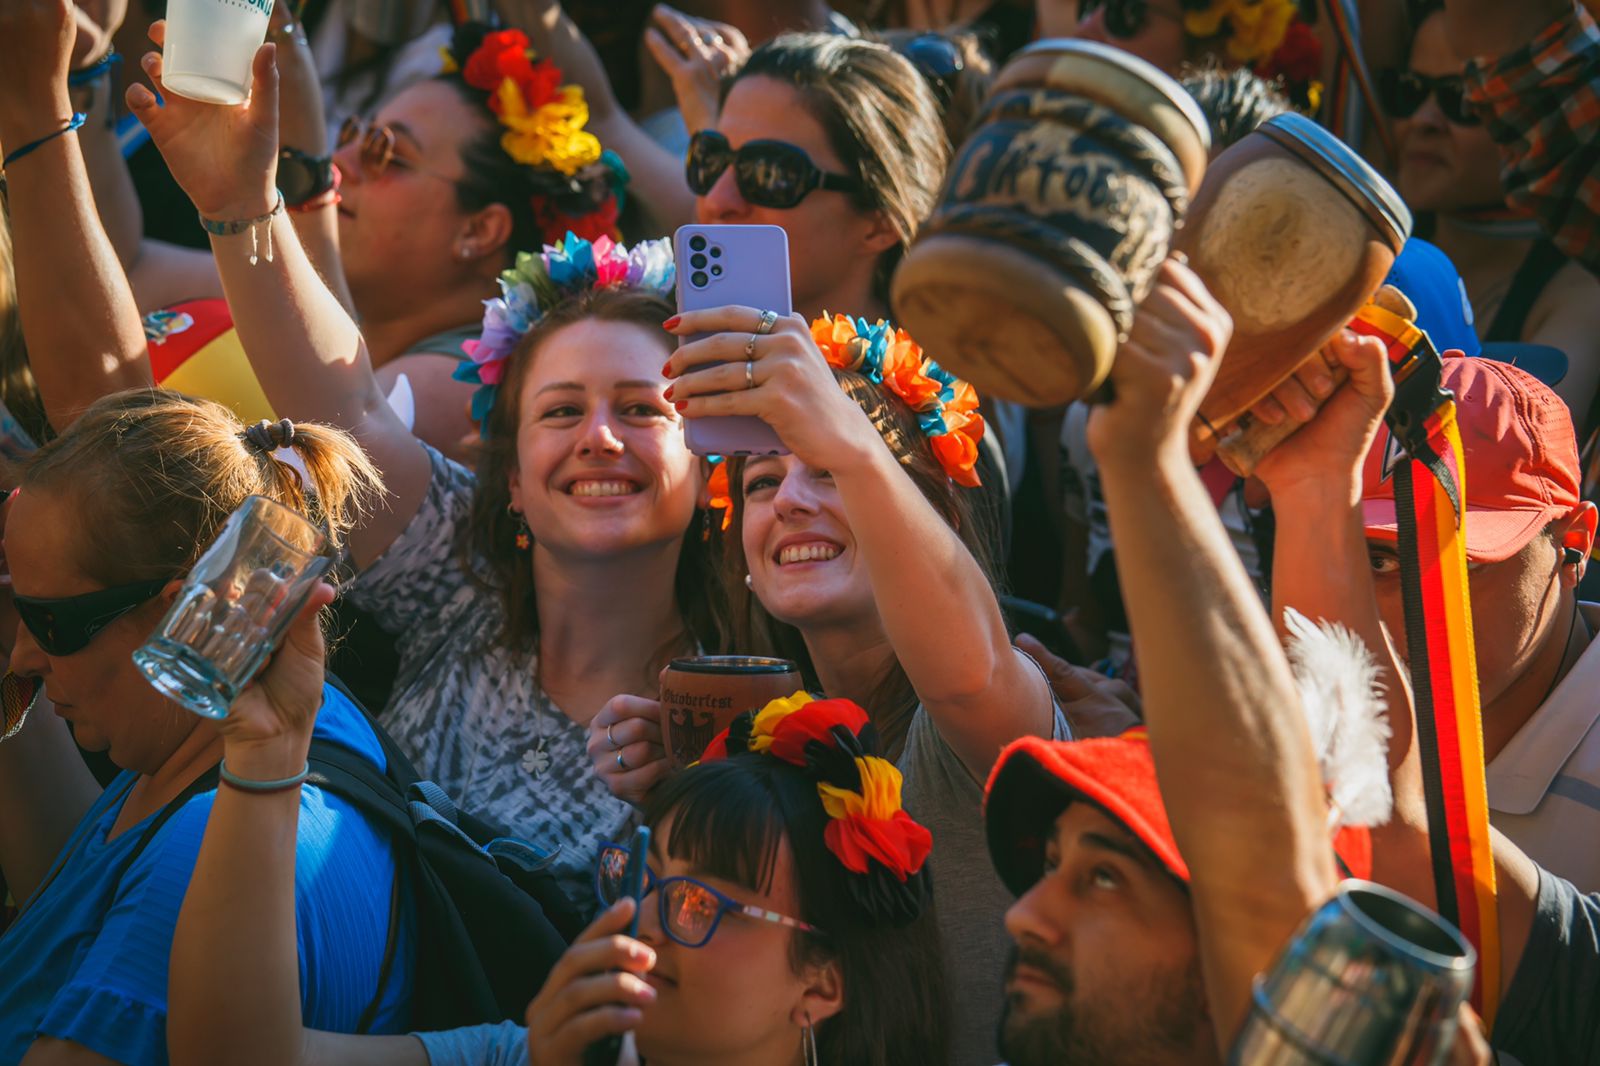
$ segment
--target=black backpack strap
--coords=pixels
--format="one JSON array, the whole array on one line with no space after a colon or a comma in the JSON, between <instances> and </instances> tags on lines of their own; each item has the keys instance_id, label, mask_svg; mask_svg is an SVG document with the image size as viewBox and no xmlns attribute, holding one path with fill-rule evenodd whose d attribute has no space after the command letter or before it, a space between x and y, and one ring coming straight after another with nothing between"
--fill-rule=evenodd
<instances>
[{"instance_id":1,"label":"black backpack strap","mask_svg":"<svg viewBox=\"0 0 1600 1066\"><path fill-rule=\"evenodd\" d=\"M199 795L217 789L220 778L220 763L206 771L163 808L143 833L135 847L126 860L128 867L132 865L148 846L164 825L189 801Z\"/></svg>"},{"instance_id":2,"label":"black backpack strap","mask_svg":"<svg viewBox=\"0 0 1600 1066\"><path fill-rule=\"evenodd\" d=\"M1529 314L1541 293L1568 259L1550 240L1542 238L1534 244L1518 267L1507 292L1484 337L1485 342L1519 342Z\"/></svg>"}]
</instances>

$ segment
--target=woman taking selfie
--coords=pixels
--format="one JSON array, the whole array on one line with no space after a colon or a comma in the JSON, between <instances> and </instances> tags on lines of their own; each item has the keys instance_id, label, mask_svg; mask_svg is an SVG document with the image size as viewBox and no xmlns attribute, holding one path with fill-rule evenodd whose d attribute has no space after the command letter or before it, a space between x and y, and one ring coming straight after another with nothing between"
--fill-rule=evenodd
<instances>
[{"instance_id":1,"label":"woman taking selfie","mask_svg":"<svg viewBox=\"0 0 1600 1066\"><path fill-rule=\"evenodd\" d=\"M321 520L334 543L381 490L375 470L347 435L319 425L244 428L221 406L157 391L118 393L93 405L27 464L6 518L5 551L21 622L11 660L13 671L43 680L45 695L23 730L0 746L0 777L36 782L35 794L0 811L0 870L24 909L1 940L0 1061L156 1063L165 1059L169 952L175 923L218 786L201 782L224 751L216 726L167 699L147 682L131 659L177 595L186 574L229 516L251 494L269 498ZM403 937L387 984L378 981L389 936L394 857L381 831L343 801L308 785L284 808L293 848L290 954L303 964L304 983L293 990L298 1006L320 1026L353 1033L365 1013L374 1019L372 1031L394 1031L407 1019L412 962ZM311 697L325 706L316 731L382 767L382 749L357 708L317 685ZM71 748L74 740L85 749L104 752L123 772L102 792ZM223 792L268 782L241 764L228 767ZM272 455L277 447L292 447L307 472L305 492L297 473ZM48 782L29 774L29 766L53 766Z\"/></svg>"},{"instance_id":2,"label":"woman taking selfie","mask_svg":"<svg viewBox=\"0 0 1600 1066\"><path fill-rule=\"evenodd\" d=\"M662 785L643 814L653 831L636 937L627 934L636 906L624 889L628 849L609 843L602 851L589 888L605 909L559 961L527 1012L528 1029L508 1024L402 1037L343 1036L314 1030L298 1006L292 899L294 828L290 799L224 794L217 799L174 944L171 1029L173 1066L226 1061L236 1066L512 1066L580 1066L586 1047L631 1030L637 1057L619 1060L654 1066L809 1066L814 1063L914 1066L948 1063L947 1001L927 878L930 835L901 809L893 768L876 756L866 713L845 701L813 702L801 695L745 717L713 745L720 753ZM226 758L265 776L305 761L322 669L320 634L306 616L254 689L236 703L223 729ZM835 847L865 854L865 872L855 873ZM247 980L254 994L236 994Z\"/></svg>"},{"instance_id":3,"label":"woman taking selfie","mask_svg":"<svg viewBox=\"0 0 1600 1066\"><path fill-rule=\"evenodd\" d=\"M417 441L389 408L356 325L312 270L281 212L273 213L274 70L270 45L257 54L251 105L231 112L177 98L160 108L134 93L132 102L180 182L206 219L250 219L275 242L275 258L250 263L248 226L212 241L234 319L263 387L276 407L330 420L354 433L383 472L392 496L350 533L351 557L360 572L348 597L398 638L399 674L382 721L425 778L436 781L459 802L556 854L552 868L571 897L585 899L598 842L617 836L632 814L594 777L585 750L585 724L615 692L654 693L657 673L670 657L720 645L718 590L696 512L701 462L688 452L660 372L672 346L659 324L671 314L672 257L664 241L627 249L575 239L542 256L525 256L487 312L482 343L473 345L474 409L487 427L477 476ZM159 85L160 57L147 66Z\"/></svg>"},{"instance_id":4,"label":"woman taking selfie","mask_svg":"<svg viewBox=\"0 0 1600 1066\"><path fill-rule=\"evenodd\" d=\"M798 317L772 320L753 308L727 307L680 314L667 325L675 335L715 334L680 348L669 362L670 398L687 419L753 414L773 428L792 454L730 461L727 476L732 519L724 545L737 651L797 659L811 685L864 706L905 780L907 801L941 843L932 876L955 997L953 1062L993 1062L1005 943L1000 918L1011 901L989 865L981 819L982 784L1001 747L1016 737L1064 735L1067 728L1038 666L1012 646L984 562L983 537L971 505L978 437L983 432L972 390L932 364L903 332L838 318L805 326ZM667 772L660 753L660 704L620 695L590 723L590 755L617 794L641 805Z\"/></svg>"}]
</instances>

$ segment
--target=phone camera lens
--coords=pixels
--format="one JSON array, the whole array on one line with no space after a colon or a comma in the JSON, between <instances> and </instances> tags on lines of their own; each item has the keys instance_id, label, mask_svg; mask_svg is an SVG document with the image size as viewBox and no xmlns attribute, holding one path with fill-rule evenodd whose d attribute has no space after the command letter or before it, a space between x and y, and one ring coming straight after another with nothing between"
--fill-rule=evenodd
<instances>
[{"instance_id":1,"label":"phone camera lens","mask_svg":"<svg viewBox=\"0 0 1600 1066\"><path fill-rule=\"evenodd\" d=\"M723 273L723 269L721 265L711 265L710 272L713 277L721 277Z\"/></svg>"},{"instance_id":2,"label":"phone camera lens","mask_svg":"<svg viewBox=\"0 0 1600 1066\"><path fill-rule=\"evenodd\" d=\"M702 288L706 286L709 280L705 272L697 271L691 275L691 283L697 288Z\"/></svg>"},{"instance_id":3,"label":"phone camera lens","mask_svg":"<svg viewBox=\"0 0 1600 1066\"><path fill-rule=\"evenodd\" d=\"M707 264L707 258L704 254L696 253L690 257L691 267L697 270L703 270Z\"/></svg>"},{"instance_id":4,"label":"phone camera lens","mask_svg":"<svg viewBox=\"0 0 1600 1066\"><path fill-rule=\"evenodd\" d=\"M720 258L722 254L722 248L719 246L713 246L710 250L710 256L713 258Z\"/></svg>"},{"instance_id":5,"label":"phone camera lens","mask_svg":"<svg viewBox=\"0 0 1600 1066\"><path fill-rule=\"evenodd\" d=\"M707 242L704 236L696 235L690 238L690 247L694 252L702 251L706 248Z\"/></svg>"}]
</instances>

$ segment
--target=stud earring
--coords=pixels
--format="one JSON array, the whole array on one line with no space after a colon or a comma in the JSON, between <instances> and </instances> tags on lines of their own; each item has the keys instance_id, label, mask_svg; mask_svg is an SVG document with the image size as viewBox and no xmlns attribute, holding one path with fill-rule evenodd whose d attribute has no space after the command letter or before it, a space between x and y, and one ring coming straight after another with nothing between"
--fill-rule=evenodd
<instances>
[{"instance_id":1,"label":"stud earring","mask_svg":"<svg viewBox=\"0 0 1600 1066\"><path fill-rule=\"evenodd\" d=\"M744 583L747 590L753 590L753 582L752 577L748 572L744 577Z\"/></svg>"}]
</instances>

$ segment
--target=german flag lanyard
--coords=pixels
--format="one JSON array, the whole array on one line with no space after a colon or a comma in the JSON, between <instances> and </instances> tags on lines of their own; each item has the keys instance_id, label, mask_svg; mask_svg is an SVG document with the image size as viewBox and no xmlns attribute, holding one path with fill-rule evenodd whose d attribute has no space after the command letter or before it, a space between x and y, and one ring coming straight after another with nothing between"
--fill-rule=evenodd
<instances>
[{"instance_id":1,"label":"german flag lanyard","mask_svg":"<svg viewBox=\"0 0 1600 1066\"><path fill-rule=\"evenodd\" d=\"M1415 324L1378 306L1365 307L1350 328L1386 342L1397 393L1385 419L1392 438L1404 452L1392 458L1402 594L1439 914L1456 925L1478 951L1478 981L1472 1002L1491 1029L1497 1004L1501 963L1494 868L1490 842L1485 766L1463 527L1466 474L1453 394L1441 388L1441 360L1428 337Z\"/></svg>"}]
</instances>

